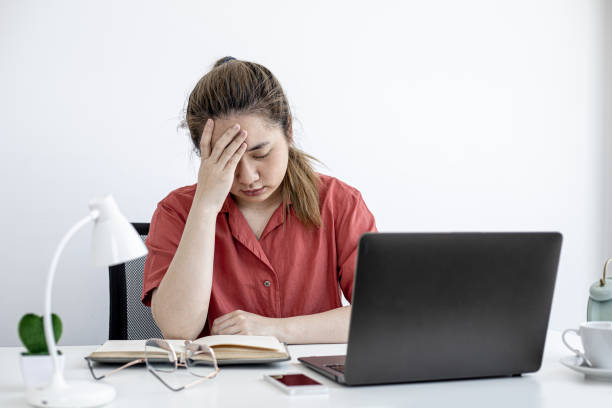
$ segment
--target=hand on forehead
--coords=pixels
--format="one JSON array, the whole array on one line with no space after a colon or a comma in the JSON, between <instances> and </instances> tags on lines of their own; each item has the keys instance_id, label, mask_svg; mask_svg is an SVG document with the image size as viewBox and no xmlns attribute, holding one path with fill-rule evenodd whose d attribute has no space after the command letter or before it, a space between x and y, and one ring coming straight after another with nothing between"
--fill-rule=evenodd
<instances>
[{"instance_id":1,"label":"hand on forehead","mask_svg":"<svg viewBox=\"0 0 612 408\"><path fill-rule=\"evenodd\" d=\"M239 131L244 130L247 132L247 137L246 141L247 145L257 140L267 133L269 127L265 121L259 117L254 115L242 115L238 116L233 116L226 118L218 118L214 120L214 127L211 141L211 145L214 147L215 142L224 134L229 131L234 135L237 135ZM231 129L236 124L240 124L240 130L236 131Z\"/></svg>"}]
</instances>

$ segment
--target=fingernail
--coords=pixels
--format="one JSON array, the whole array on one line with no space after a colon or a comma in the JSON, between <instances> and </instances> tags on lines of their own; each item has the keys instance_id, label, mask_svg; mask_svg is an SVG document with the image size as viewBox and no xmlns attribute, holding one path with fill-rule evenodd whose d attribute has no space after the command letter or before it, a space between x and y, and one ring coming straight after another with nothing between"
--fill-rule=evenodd
<instances>
[{"instance_id":1,"label":"fingernail","mask_svg":"<svg viewBox=\"0 0 612 408\"><path fill-rule=\"evenodd\" d=\"M236 130L238 130L240 126L239 124L236 124L232 127Z\"/></svg>"},{"instance_id":2,"label":"fingernail","mask_svg":"<svg viewBox=\"0 0 612 408\"><path fill-rule=\"evenodd\" d=\"M208 119L206 123L206 126L210 126L212 123L212 119Z\"/></svg>"}]
</instances>

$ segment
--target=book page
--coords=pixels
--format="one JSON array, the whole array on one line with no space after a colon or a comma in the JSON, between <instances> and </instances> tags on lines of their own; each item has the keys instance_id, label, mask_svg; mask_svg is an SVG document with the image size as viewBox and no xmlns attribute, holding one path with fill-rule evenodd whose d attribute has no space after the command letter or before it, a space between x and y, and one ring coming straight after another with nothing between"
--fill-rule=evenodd
<instances>
[{"instance_id":1,"label":"book page","mask_svg":"<svg viewBox=\"0 0 612 408\"><path fill-rule=\"evenodd\" d=\"M127 352L144 352L145 348L146 340L108 340L94 352L102 352L106 353ZM175 352L179 353L184 351L184 340L166 340L175 350Z\"/></svg>"},{"instance_id":2,"label":"book page","mask_svg":"<svg viewBox=\"0 0 612 408\"><path fill-rule=\"evenodd\" d=\"M140 351L144 351L146 340L107 340L104 344L97 349L96 352L125 352Z\"/></svg>"},{"instance_id":3,"label":"book page","mask_svg":"<svg viewBox=\"0 0 612 408\"><path fill-rule=\"evenodd\" d=\"M212 348L216 346L231 346L255 348L284 352L285 350L283 345L276 337L270 336L260 336L238 335L213 335L197 339L193 343L205 344Z\"/></svg>"},{"instance_id":4,"label":"book page","mask_svg":"<svg viewBox=\"0 0 612 408\"><path fill-rule=\"evenodd\" d=\"M196 340L196 342L208 345L215 350L215 354L219 362L237 360L243 360L242 364L249 361L260 362L283 361L290 358L288 351L275 337L264 336L219 335L221 336L210 336ZM138 359L146 358L145 349L146 340L108 340L88 357L94 361L117 363L123 363ZM185 348L183 340L172 339L166 341L171 344L176 352L177 357L183 353ZM150 358L162 358L167 356L167 352L161 349L151 350ZM207 359L204 355L194 356L194 359Z\"/></svg>"},{"instance_id":5,"label":"book page","mask_svg":"<svg viewBox=\"0 0 612 408\"><path fill-rule=\"evenodd\" d=\"M267 350L285 352L285 347L280 343L276 337L270 336L229 335L214 335L201 338L194 341L194 343L205 344L212 348L219 346L242 347ZM121 352L144 352L146 340L107 340L104 344L97 349L96 352L112 353ZM177 353L184 352L184 340L168 339L167 342L170 343Z\"/></svg>"}]
</instances>

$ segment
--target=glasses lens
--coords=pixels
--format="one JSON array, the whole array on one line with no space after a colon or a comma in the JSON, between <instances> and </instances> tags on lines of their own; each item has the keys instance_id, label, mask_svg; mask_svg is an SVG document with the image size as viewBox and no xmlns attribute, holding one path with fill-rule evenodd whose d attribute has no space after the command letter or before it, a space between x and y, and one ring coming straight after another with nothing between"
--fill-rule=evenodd
<instances>
[{"instance_id":1,"label":"glasses lens","mask_svg":"<svg viewBox=\"0 0 612 408\"><path fill-rule=\"evenodd\" d=\"M166 373L175 371L177 366L177 358L173 348L164 339L148 339L145 345L145 356L147 367L158 372L164 372Z\"/></svg>"},{"instance_id":2,"label":"glasses lens","mask_svg":"<svg viewBox=\"0 0 612 408\"><path fill-rule=\"evenodd\" d=\"M200 377L206 377L210 376L217 371L217 361L213 351L208 347L209 346L191 343L186 346L186 365L188 370L193 374Z\"/></svg>"}]
</instances>

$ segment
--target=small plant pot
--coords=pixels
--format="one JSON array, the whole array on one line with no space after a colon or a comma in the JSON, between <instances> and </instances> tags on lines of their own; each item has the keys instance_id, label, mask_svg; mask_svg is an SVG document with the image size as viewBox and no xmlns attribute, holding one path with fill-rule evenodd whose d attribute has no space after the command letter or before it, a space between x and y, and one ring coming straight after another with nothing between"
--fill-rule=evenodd
<instances>
[{"instance_id":1,"label":"small plant pot","mask_svg":"<svg viewBox=\"0 0 612 408\"><path fill-rule=\"evenodd\" d=\"M51 380L53 372L53 362L50 355L31 355L21 354L20 359L22 375L25 387L28 388L32 388L47 385ZM63 353L58 356L58 362L60 370L63 372L65 359Z\"/></svg>"}]
</instances>

